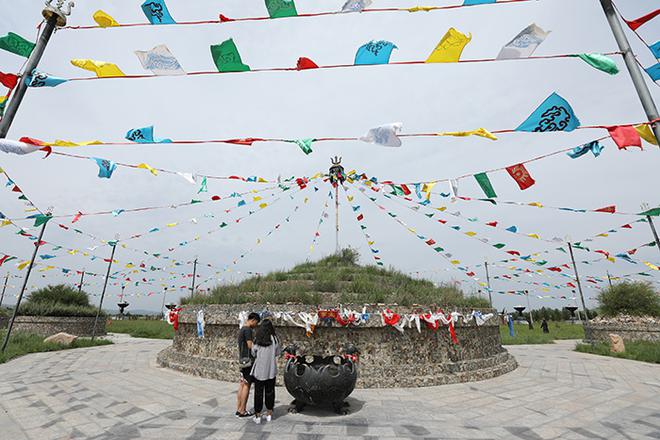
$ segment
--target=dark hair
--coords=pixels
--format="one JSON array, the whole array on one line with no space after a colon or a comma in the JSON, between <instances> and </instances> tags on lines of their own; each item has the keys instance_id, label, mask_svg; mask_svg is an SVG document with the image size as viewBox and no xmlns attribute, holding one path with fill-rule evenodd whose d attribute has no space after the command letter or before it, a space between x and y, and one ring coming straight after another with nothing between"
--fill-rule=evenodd
<instances>
[{"instance_id":1,"label":"dark hair","mask_svg":"<svg viewBox=\"0 0 660 440\"><path fill-rule=\"evenodd\" d=\"M258 323L259 323L261 319L259 314L255 312L251 312L248 316L247 320L254 320Z\"/></svg>"},{"instance_id":2,"label":"dark hair","mask_svg":"<svg viewBox=\"0 0 660 440\"><path fill-rule=\"evenodd\" d=\"M265 319L257 328L255 333L254 344L261 346L270 346L272 343L271 336L276 338L275 328L274 327L271 320Z\"/></svg>"}]
</instances>

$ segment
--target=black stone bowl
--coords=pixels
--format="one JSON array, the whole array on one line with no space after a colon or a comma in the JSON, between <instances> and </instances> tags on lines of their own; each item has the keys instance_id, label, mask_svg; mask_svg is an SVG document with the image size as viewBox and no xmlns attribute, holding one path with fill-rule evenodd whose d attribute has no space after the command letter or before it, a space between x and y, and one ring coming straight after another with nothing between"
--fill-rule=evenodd
<instances>
[{"instance_id":1,"label":"black stone bowl","mask_svg":"<svg viewBox=\"0 0 660 440\"><path fill-rule=\"evenodd\" d=\"M289 358L286 364L284 374L284 382L287 390L294 398L295 412L300 412L307 404L316 405L330 404L337 413L344 414L348 412L344 409L347 405L344 401L354 390L358 375L358 370L356 362L350 356L346 357L338 356L298 356Z\"/></svg>"}]
</instances>

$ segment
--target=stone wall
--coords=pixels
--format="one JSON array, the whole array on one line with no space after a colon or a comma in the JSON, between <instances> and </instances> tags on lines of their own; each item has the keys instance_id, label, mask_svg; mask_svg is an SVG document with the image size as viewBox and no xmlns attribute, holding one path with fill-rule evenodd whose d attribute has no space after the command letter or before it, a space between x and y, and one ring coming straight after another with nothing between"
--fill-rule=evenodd
<instances>
[{"instance_id":1,"label":"stone wall","mask_svg":"<svg viewBox=\"0 0 660 440\"><path fill-rule=\"evenodd\" d=\"M95 317L60 317L38 316L17 316L14 323L13 332L17 331L33 333L46 337L61 332L63 332L78 336L89 337L92 335L94 325ZM96 332L97 337L106 334L106 317L99 317Z\"/></svg>"},{"instance_id":2,"label":"stone wall","mask_svg":"<svg viewBox=\"0 0 660 440\"><path fill-rule=\"evenodd\" d=\"M336 323L331 327L319 326L313 336L307 337L304 329L280 320L275 320L276 330L283 346L294 343L306 354L334 354L340 352L343 346L350 342L360 350L358 387L364 388L379 387L418 387L487 379L514 370L517 365L514 358L501 346L498 316L494 317L482 326L478 326L473 322L457 324L455 329L459 344L452 344L448 327L443 325L437 331L429 330L422 325L421 334L415 327L407 328L403 334L391 327L383 327L379 315L373 315L367 323L358 327L340 327ZM237 381L239 369L237 347L238 313L243 310L264 310L265 306L226 305L186 306L180 316L180 325L172 345L159 354L158 360L161 365L195 375L227 381ZM197 337L195 314L201 307L205 310L205 337L201 339ZM286 305L282 306L269 306L269 311L311 311L310 306ZM411 308L396 307L396 313L411 313ZM471 310L457 310L467 315ZM283 360L280 360L280 371L283 371Z\"/></svg>"},{"instance_id":3,"label":"stone wall","mask_svg":"<svg viewBox=\"0 0 660 440\"><path fill-rule=\"evenodd\" d=\"M585 342L598 342L600 341L609 342L609 334L617 334L622 337L625 341L660 341L660 323L646 322L618 322L614 321L606 322L592 322L585 324Z\"/></svg>"}]
</instances>

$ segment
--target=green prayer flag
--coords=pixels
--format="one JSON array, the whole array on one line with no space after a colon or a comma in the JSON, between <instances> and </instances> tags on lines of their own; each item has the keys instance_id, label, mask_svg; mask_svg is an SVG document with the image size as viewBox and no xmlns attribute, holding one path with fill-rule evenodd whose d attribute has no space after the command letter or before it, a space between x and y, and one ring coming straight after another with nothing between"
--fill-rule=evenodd
<instances>
[{"instance_id":1,"label":"green prayer flag","mask_svg":"<svg viewBox=\"0 0 660 440\"><path fill-rule=\"evenodd\" d=\"M314 139L300 139L294 141L306 155L307 155L313 152L312 148L312 144L314 141Z\"/></svg>"},{"instance_id":2,"label":"green prayer flag","mask_svg":"<svg viewBox=\"0 0 660 440\"><path fill-rule=\"evenodd\" d=\"M0 38L0 48L15 54L28 58L32 52L35 46L35 44L12 32L8 32L8 34Z\"/></svg>"},{"instance_id":3,"label":"green prayer flag","mask_svg":"<svg viewBox=\"0 0 660 440\"><path fill-rule=\"evenodd\" d=\"M651 209L650 209L644 212L639 213L639 215L650 216L660 216L660 207L655 208Z\"/></svg>"},{"instance_id":4,"label":"green prayer flag","mask_svg":"<svg viewBox=\"0 0 660 440\"><path fill-rule=\"evenodd\" d=\"M493 198L497 197L497 196L486 173L480 173L474 175L474 177L478 183L485 195L489 198Z\"/></svg>"},{"instance_id":5,"label":"green prayer flag","mask_svg":"<svg viewBox=\"0 0 660 440\"><path fill-rule=\"evenodd\" d=\"M266 7L267 7L270 18L280 18L296 16L298 15L295 5L294 0L265 0Z\"/></svg>"},{"instance_id":6,"label":"green prayer flag","mask_svg":"<svg viewBox=\"0 0 660 440\"><path fill-rule=\"evenodd\" d=\"M220 228L223 228L228 226L228 224L224 222L222 222L222 225L221 223Z\"/></svg>"},{"instance_id":7,"label":"green prayer flag","mask_svg":"<svg viewBox=\"0 0 660 440\"><path fill-rule=\"evenodd\" d=\"M20 200L28 201L27 197L23 194L22 194L17 198Z\"/></svg>"},{"instance_id":8,"label":"green prayer flag","mask_svg":"<svg viewBox=\"0 0 660 440\"><path fill-rule=\"evenodd\" d=\"M219 72L237 72L250 71L250 66L243 64L239 53L233 39L229 39L218 45L212 45L210 48L213 59Z\"/></svg>"},{"instance_id":9,"label":"green prayer flag","mask_svg":"<svg viewBox=\"0 0 660 440\"><path fill-rule=\"evenodd\" d=\"M201 200L193 199L192 199L190 203L191 205L194 204L202 203L202 201Z\"/></svg>"},{"instance_id":10,"label":"green prayer flag","mask_svg":"<svg viewBox=\"0 0 660 440\"><path fill-rule=\"evenodd\" d=\"M584 53L582 54L578 54L577 56L590 65L595 68L611 75L616 75L619 71L618 67L614 61L610 58L604 55L596 53Z\"/></svg>"},{"instance_id":11,"label":"green prayer flag","mask_svg":"<svg viewBox=\"0 0 660 440\"><path fill-rule=\"evenodd\" d=\"M391 185L393 190L392 194L396 195L397 196L404 196L404 192L402 188L395 185Z\"/></svg>"},{"instance_id":12,"label":"green prayer flag","mask_svg":"<svg viewBox=\"0 0 660 440\"><path fill-rule=\"evenodd\" d=\"M445 250L441 247L437 247L433 249L437 252L442 252Z\"/></svg>"},{"instance_id":13,"label":"green prayer flag","mask_svg":"<svg viewBox=\"0 0 660 440\"><path fill-rule=\"evenodd\" d=\"M498 243L492 246L498 249L501 249L506 246L506 245L502 243Z\"/></svg>"},{"instance_id":14,"label":"green prayer flag","mask_svg":"<svg viewBox=\"0 0 660 440\"><path fill-rule=\"evenodd\" d=\"M205 175L202 180L201 185L198 191L198 194L204 192L208 192L207 185L207 178Z\"/></svg>"},{"instance_id":15,"label":"green prayer flag","mask_svg":"<svg viewBox=\"0 0 660 440\"><path fill-rule=\"evenodd\" d=\"M40 214L34 217L35 220L34 227L37 227L42 225L46 223L52 218L51 214Z\"/></svg>"}]
</instances>

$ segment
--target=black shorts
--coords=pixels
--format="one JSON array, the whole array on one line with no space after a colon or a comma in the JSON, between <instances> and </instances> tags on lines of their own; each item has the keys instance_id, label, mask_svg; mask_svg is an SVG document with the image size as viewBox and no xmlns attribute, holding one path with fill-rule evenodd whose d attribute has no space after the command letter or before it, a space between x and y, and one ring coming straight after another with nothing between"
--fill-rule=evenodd
<instances>
[{"instance_id":1,"label":"black shorts","mask_svg":"<svg viewBox=\"0 0 660 440\"><path fill-rule=\"evenodd\" d=\"M252 367L248 367L240 369L240 376L241 382L246 382L249 386L249 384L253 383L254 379L251 375L251 371Z\"/></svg>"}]
</instances>

